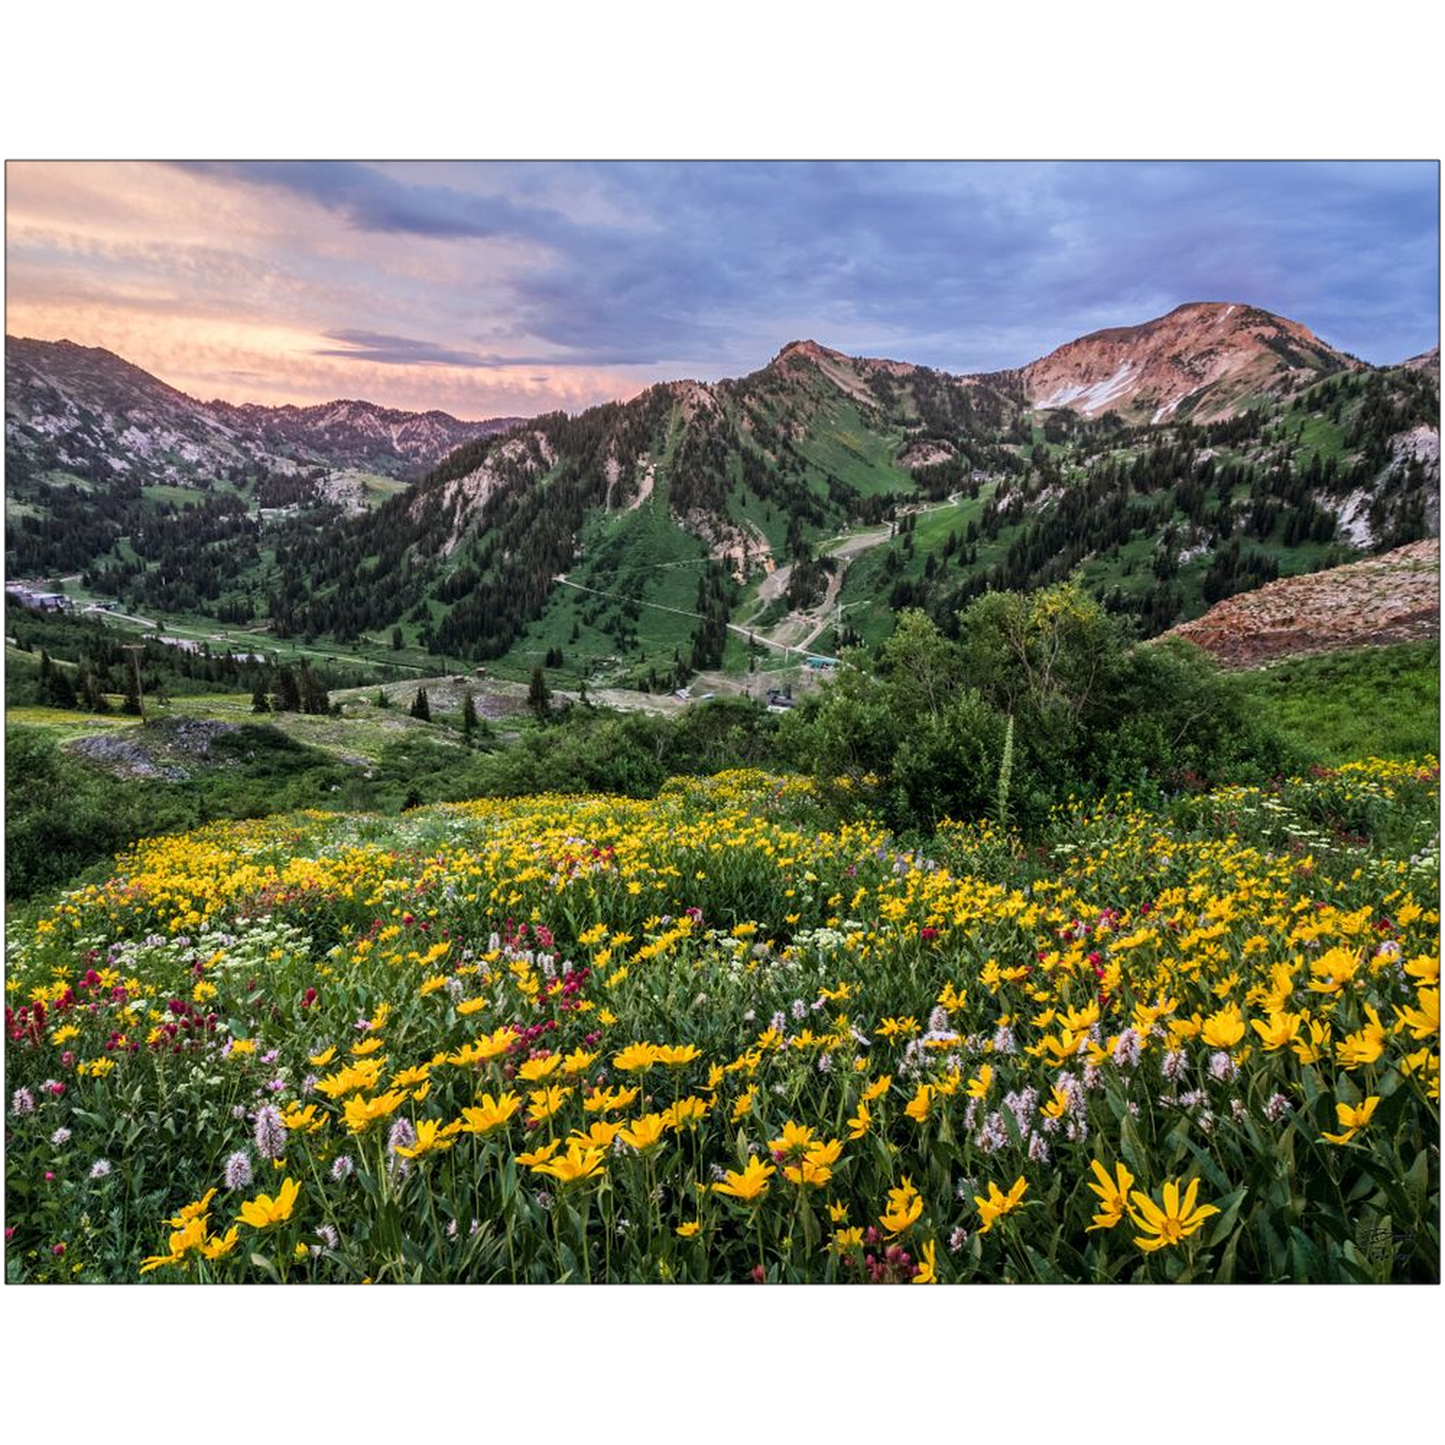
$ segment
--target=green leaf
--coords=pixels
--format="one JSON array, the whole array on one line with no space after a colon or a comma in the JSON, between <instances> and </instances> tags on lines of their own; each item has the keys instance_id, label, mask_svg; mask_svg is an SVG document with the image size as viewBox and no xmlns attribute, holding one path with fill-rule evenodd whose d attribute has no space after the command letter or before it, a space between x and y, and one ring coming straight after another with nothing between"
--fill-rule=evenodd
<instances>
[{"instance_id":1,"label":"green leaf","mask_svg":"<svg viewBox=\"0 0 1445 1445\"><path fill-rule=\"evenodd\" d=\"M1421 1150L1417 1155L1412 1165L1403 1177L1401 1182L1413 1209L1413 1217L1417 1220L1427 1219L1427 1200L1429 1185L1429 1177L1427 1151Z\"/></svg>"},{"instance_id":2,"label":"green leaf","mask_svg":"<svg viewBox=\"0 0 1445 1445\"><path fill-rule=\"evenodd\" d=\"M251 1253L249 1262L256 1268L260 1270L274 1283L282 1283L281 1278L273 1262L265 1255L258 1253Z\"/></svg>"},{"instance_id":3,"label":"green leaf","mask_svg":"<svg viewBox=\"0 0 1445 1445\"><path fill-rule=\"evenodd\" d=\"M1249 1193L1248 1188L1241 1188L1219 1201L1216 1206L1220 1211L1219 1215L1211 1219L1211 1225L1206 1240L1208 1246L1213 1247L1225 1239L1234 1228L1242 1204Z\"/></svg>"},{"instance_id":4,"label":"green leaf","mask_svg":"<svg viewBox=\"0 0 1445 1445\"><path fill-rule=\"evenodd\" d=\"M1235 1271L1238 1245L1242 1232L1232 1235L1221 1257L1220 1262L1215 1274L1215 1281L1219 1283L1233 1283Z\"/></svg>"}]
</instances>

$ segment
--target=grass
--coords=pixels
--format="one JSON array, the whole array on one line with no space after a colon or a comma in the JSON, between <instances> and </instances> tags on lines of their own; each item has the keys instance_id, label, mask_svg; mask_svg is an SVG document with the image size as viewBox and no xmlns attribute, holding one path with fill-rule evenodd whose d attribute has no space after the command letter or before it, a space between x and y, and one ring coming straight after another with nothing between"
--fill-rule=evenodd
<instances>
[{"instance_id":1,"label":"grass","mask_svg":"<svg viewBox=\"0 0 1445 1445\"><path fill-rule=\"evenodd\" d=\"M194 507L206 500L211 494L194 487L186 487L164 484L150 484L142 487L142 498L154 507L166 503L172 503L181 507Z\"/></svg>"},{"instance_id":2,"label":"grass","mask_svg":"<svg viewBox=\"0 0 1445 1445\"><path fill-rule=\"evenodd\" d=\"M1438 643L1408 643L1346 651L1280 663L1247 675L1248 686L1276 723L1323 763L1333 765L1362 756L1402 759L1438 751L1440 739L1440 660Z\"/></svg>"}]
</instances>

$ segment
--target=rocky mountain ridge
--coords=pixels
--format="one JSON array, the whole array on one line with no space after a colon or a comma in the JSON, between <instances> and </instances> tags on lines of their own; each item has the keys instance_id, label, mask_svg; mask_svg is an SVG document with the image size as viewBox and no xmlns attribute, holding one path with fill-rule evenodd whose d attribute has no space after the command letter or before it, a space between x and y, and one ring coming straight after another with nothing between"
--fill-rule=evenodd
<instances>
[{"instance_id":1,"label":"rocky mountain ridge","mask_svg":"<svg viewBox=\"0 0 1445 1445\"><path fill-rule=\"evenodd\" d=\"M1440 601L1440 543L1432 537L1354 563L1303 576L1284 578L1217 603L1202 616L1174 627L1167 635L1181 637L1207 650L1226 667L1249 667L1289 657L1305 656L1367 645L1432 639L1439 637Z\"/></svg>"},{"instance_id":2,"label":"rocky mountain ridge","mask_svg":"<svg viewBox=\"0 0 1445 1445\"><path fill-rule=\"evenodd\" d=\"M440 411L410 413L351 399L308 407L244 405L195 399L111 352L66 341L52 342L6 337L6 465L29 475L58 469L97 484L117 477L138 478L146 483L189 486L260 471L285 477L318 467L330 470L354 469L407 479L420 475L461 444L508 429L516 417L467 423Z\"/></svg>"}]
</instances>

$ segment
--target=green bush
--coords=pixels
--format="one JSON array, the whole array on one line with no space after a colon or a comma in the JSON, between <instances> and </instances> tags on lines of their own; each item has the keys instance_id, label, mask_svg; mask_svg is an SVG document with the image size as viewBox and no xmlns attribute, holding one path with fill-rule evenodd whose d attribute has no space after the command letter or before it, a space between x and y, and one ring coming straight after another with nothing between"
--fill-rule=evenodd
<instances>
[{"instance_id":1,"label":"green bush","mask_svg":"<svg viewBox=\"0 0 1445 1445\"><path fill-rule=\"evenodd\" d=\"M960 616L960 643L951 643L921 611L904 612L871 673L857 652L819 698L787 718L783 734L792 762L822 779L877 777L889 821L896 829L929 830L944 817L979 818L995 809L1008 718L1015 723L1009 795L1009 813L1027 833L1043 827L1051 808L1074 795L1103 795L1132 789L1144 802L1222 781L1256 782L1303 766L1308 760L1263 720L1240 680L1221 674L1204 652L1181 642L1135 645L1101 607L1071 583L1037 593L986 593Z\"/></svg>"},{"instance_id":2,"label":"green bush","mask_svg":"<svg viewBox=\"0 0 1445 1445\"><path fill-rule=\"evenodd\" d=\"M6 827L5 868L7 900L20 900L61 884L92 865L106 860L139 837L163 833L190 826L197 821L195 811L182 800L139 782L116 779L65 754L42 730L16 726L6 728Z\"/></svg>"}]
</instances>

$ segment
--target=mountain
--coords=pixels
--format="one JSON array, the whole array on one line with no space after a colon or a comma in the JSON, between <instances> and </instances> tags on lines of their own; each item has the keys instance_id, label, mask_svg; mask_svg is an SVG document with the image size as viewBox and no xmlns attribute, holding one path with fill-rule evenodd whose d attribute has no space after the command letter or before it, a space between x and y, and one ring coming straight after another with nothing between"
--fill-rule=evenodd
<instances>
[{"instance_id":1,"label":"mountain","mask_svg":"<svg viewBox=\"0 0 1445 1445\"><path fill-rule=\"evenodd\" d=\"M1303 325L1239 303L1189 303L1145 324L1101 330L1067 344L1020 371L1024 393L1032 406L1043 409L1064 407L1092 418L1110 410L1130 420L1157 423L1188 416L1199 422L1228 416L1250 399L1284 396L1329 374L1361 369L1364 364L1325 345Z\"/></svg>"},{"instance_id":2,"label":"mountain","mask_svg":"<svg viewBox=\"0 0 1445 1445\"><path fill-rule=\"evenodd\" d=\"M900 608L925 607L947 631L964 605L987 589L1040 587L1072 574L1149 636L1242 591L1439 533L1439 374L1426 368L1372 368L1323 346L1302 327L1251 307L1190 305L1154 321L1087 336L1023 368L961 377L900 360L849 356L812 340L791 341L762 369L734 380L659 382L628 402L536 417L458 447L409 488L372 478L355 516L334 507L338 474L250 479L179 514L169 489L139 488L122 509L94 482L7 497L11 573L43 577L83 571L85 585L145 615L210 616L353 646L436 672L438 656L492 662L525 680L544 659L562 685L677 687L694 672L748 673L762 662L883 640ZM396 450L405 424L347 403L303 410L204 406L168 389L146 405L271 456L319 445L328 425Z\"/></svg>"},{"instance_id":3,"label":"mountain","mask_svg":"<svg viewBox=\"0 0 1445 1445\"><path fill-rule=\"evenodd\" d=\"M108 351L74 344L6 337L6 467L24 476L60 470L99 483L126 476L153 485L193 486L262 471L287 477L312 468L350 469L399 478L417 477L459 445L507 429L517 418L465 423L437 410L420 414L392 410L361 401L340 401L312 407L271 407L198 401Z\"/></svg>"},{"instance_id":4,"label":"mountain","mask_svg":"<svg viewBox=\"0 0 1445 1445\"><path fill-rule=\"evenodd\" d=\"M1438 345L1426 352L1410 359L1401 364L1404 369L1428 371L1433 373L1438 380L1440 369L1440 351Z\"/></svg>"},{"instance_id":5,"label":"mountain","mask_svg":"<svg viewBox=\"0 0 1445 1445\"><path fill-rule=\"evenodd\" d=\"M742 646L832 648L885 635L898 608L923 605L949 626L961 605L987 588L1040 586L1078 569L1108 603L1153 633L1235 592L1438 531L1438 387L1426 373L1373 369L1322 346L1302 327L1248 307L1188 306L1153 322L1086 337L1025 368L959 377L902 361L852 357L808 339L789 343L761 370L731 381L659 383L628 403L532 419L507 436L462 447L409 493L330 539L292 552L272 613L279 627L351 638L404 617L423 646L474 659L558 657L655 686L693 670L745 664ZM1111 376L1113 408L1094 416Z\"/></svg>"}]
</instances>

